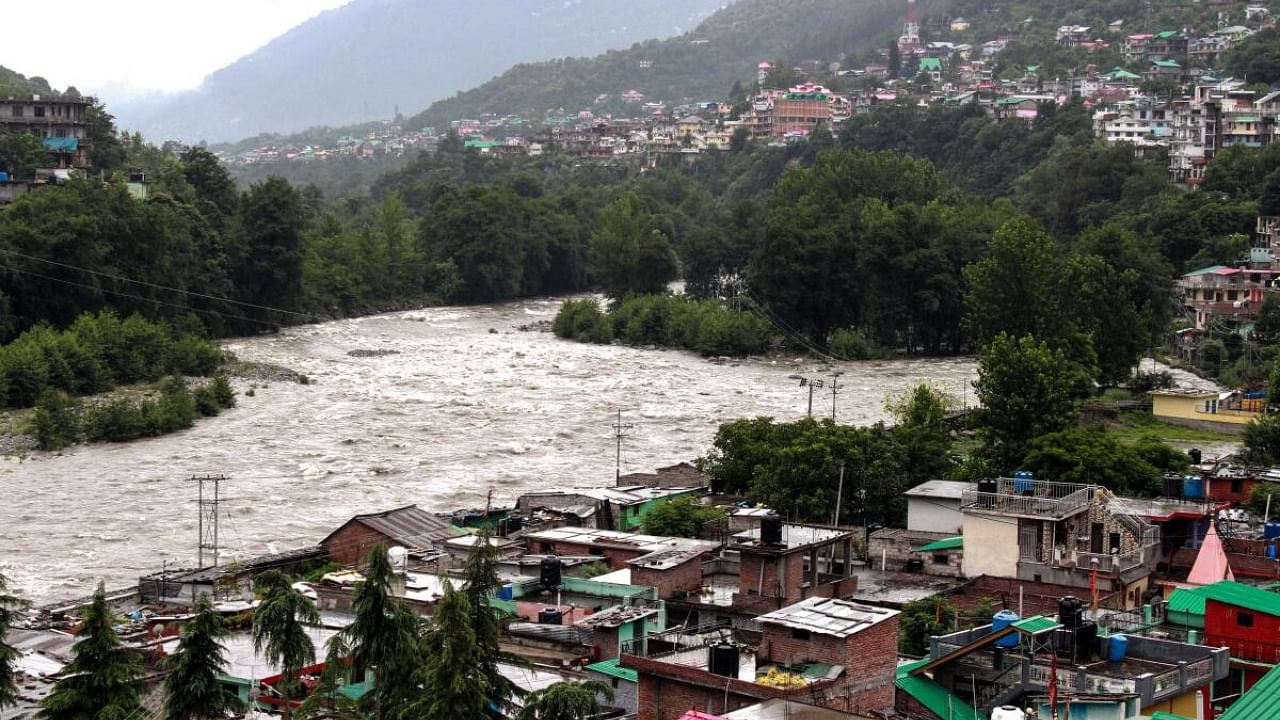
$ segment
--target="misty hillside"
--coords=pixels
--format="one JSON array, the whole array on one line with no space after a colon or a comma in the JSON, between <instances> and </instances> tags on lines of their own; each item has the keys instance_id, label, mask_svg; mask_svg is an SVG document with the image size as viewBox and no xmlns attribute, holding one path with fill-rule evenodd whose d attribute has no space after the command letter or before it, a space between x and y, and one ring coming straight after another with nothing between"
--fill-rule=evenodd
<instances>
[{"instance_id":1,"label":"misty hillside","mask_svg":"<svg viewBox=\"0 0 1280 720\"><path fill-rule=\"evenodd\" d=\"M844 56L864 56L877 43L896 33L904 20L906 3L902 0L737 0L686 35L664 40L650 40L621 51L610 51L593 58L574 58L521 64L481 86L435 104L409 121L409 127L442 126L452 119L475 116L483 112L539 114L549 109L589 107L600 94L617 95L633 88L651 98L670 101L724 98L735 81L750 82L759 61L783 58L793 62L811 59L831 60Z\"/></svg>"},{"instance_id":2,"label":"misty hillside","mask_svg":"<svg viewBox=\"0 0 1280 720\"><path fill-rule=\"evenodd\" d=\"M354 0L349 5L323 13L236 62L210 75L198 90L137 104L112 104L121 126L142 131L147 137L218 141L240 138L266 131L287 132L319 125L343 125L392 115L397 106L407 115L465 88L473 88L518 63L570 56L588 56L650 38L667 37L689 30L728 0L408 0Z\"/></svg>"}]
</instances>

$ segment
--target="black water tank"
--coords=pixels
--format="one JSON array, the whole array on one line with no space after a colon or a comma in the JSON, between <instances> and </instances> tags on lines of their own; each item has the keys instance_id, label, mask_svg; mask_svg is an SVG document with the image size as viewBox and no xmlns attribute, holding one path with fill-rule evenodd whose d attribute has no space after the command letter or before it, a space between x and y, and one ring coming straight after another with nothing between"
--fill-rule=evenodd
<instances>
[{"instance_id":1,"label":"black water tank","mask_svg":"<svg viewBox=\"0 0 1280 720\"><path fill-rule=\"evenodd\" d=\"M1075 661L1080 662L1090 661L1098 655L1100 646L1098 637L1096 624L1092 622L1083 622L1075 631Z\"/></svg>"},{"instance_id":2,"label":"black water tank","mask_svg":"<svg viewBox=\"0 0 1280 720\"><path fill-rule=\"evenodd\" d=\"M506 520L508 533L513 533L523 529L523 517L519 515L510 515Z\"/></svg>"},{"instance_id":3,"label":"black water tank","mask_svg":"<svg viewBox=\"0 0 1280 720\"><path fill-rule=\"evenodd\" d=\"M760 543L770 545L782 544L783 540L783 521L780 515L773 512L769 512L761 518L760 533Z\"/></svg>"},{"instance_id":4,"label":"black water tank","mask_svg":"<svg viewBox=\"0 0 1280 720\"><path fill-rule=\"evenodd\" d=\"M999 485L997 480L993 478L984 478L977 481L977 491L983 493L997 493Z\"/></svg>"},{"instance_id":5,"label":"black water tank","mask_svg":"<svg viewBox=\"0 0 1280 720\"><path fill-rule=\"evenodd\" d=\"M1197 448L1193 448L1188 451L1188 455L1190 456L1192 464L1199 465L1202 461L1202 451Z\"/></svg>"},{"instance_id":6,"label":"black water tank","mask_svg":"<svg viewBox=\"0 0 1280 720\"><path fill-rule=\"evenodd\" d=\"M1076 596L1066 596L1060 599L1059 608L1059 621L1065 628L1073 630L1081 626L1083 622L1083 604Z\"/></svg>"},{"instance_id":7,"label":"black water tank","mask_svg":"<svg viewBox=\"0 0 1280 720\"><path fill-rule=\"evenodd\" d=\"M562 568L560 559L553 555L542 558L540 565L540 577L541 583L544 589L551 589L558 588L561 584L561 572Z\"/></svg>"},{"instance_id":8,"label":"black water tank","mask_svg":"<svg viewBox=\"0 0 1280 720\"><path fill-rule=\"evenodd\" d=\"M735 645L728 643L719 643L708 648L708 668L710 673L721 676L735 678L739 676L739 648Z\"/></svg>"},{"instance_id":9,"label":"black water tank","mask_svg":"<svg viewBox=\"0 0 1280 720\"><path fill-rule=\"evenodd\" d=\"M538 623L542 624L559 625L563 624L563 613L559 609L553 608L544 608L539 611L538 618Z\"/></svg>"},{"instance_id":10,"label":"black water tank","mask_svg":"<svg viewBox=\"0 0 1280 720\"><path fill-rule=\"evenodd\" d=\"M1182 476L1176 473L1165 473L1162 477L1162 496L1174 498L1181 497L1183 490L1183 480Z\"/></svg>"}]
</instances>

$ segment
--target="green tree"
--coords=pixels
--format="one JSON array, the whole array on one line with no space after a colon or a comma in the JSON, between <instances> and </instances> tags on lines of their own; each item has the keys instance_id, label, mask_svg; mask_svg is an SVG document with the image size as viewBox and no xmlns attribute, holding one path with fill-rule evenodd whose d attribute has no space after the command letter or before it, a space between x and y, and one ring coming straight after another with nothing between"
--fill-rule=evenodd
<instances>
[{"instance_id":1,"label":"green tree","mask_svg":"<svg viewBox=\"0 0 1280 720\"><path fill-rule=\"evenodd\" d=\"M1280 462L1280 414L1267 414L1253 420L1244 428L1243 438L1244 450L1241 459L1243 463L1255 465L1272 465Z\"/></svg>"},{"instance_id":2,"label":"green tree","mask_svg":"<svg viewBox=\"0 0 1280 720\"><path fill-rule=\"evenodd\" d=\"M1031 439L1027 447L1027 452L1019 467L1035 472L1037 479L1067 483L1098 484L1108 488L1119 495L1149 497L1160 494L1160 475L1164 468L1153 465L1134 447L1122 444L1101 429L1072 429L1047 434Z\"/></svg>"},{"instance_id":3,"label":"green tree","mask_svg":"<svg viewBox=\"0 0 1280 720\"><path fill-rule=\"evenodd\" d=\"M524 660L501 650L499 639L502 611L492 605L491 598L501 585L498 574L499 549L491 542L488 529L484 528L478 534L463 569L464 589L462 593L466 600L466 608L475 648L476 662L488 688L488 702L495 707L509 710L513 708L512 699L523 695L523 690L499 671L499 662L518 665L527 665Z\"/></svg>"},{"instance_id":4,"label":"green tree","mask_svg":"<svg viewBox=\"0 0 1280 720\"><path fill-rule=\"evenodd\" d=\"M392 582L395 572L386 546L378 542L365 557L362 582L357 583L353 592L351 609L352 621L328 642L325 672L337 674L339 668L349 668L348 677L353 683L362 681L368 671L375 675L377 691L372 699L378 707L392 707L406 699L412 673L419 661L417 644L419 627L418 618L392 595Z\"/></svg>"},{"instance_id":5,"label":"green tree","mask_svg":"<svg viewBox=\"0 0 1280 720\"><path fill-rule=\"evenodd\" d=\"M886 408L895 421L893 431L896 441L906 454L904 465L911 472L913 481L924 481L945 477L953 464L950 458L952 443L950 429L946 423L947 415L952 407L952 402L946 395L923 381L910 387L895 398L886 400Z\"/></svg>"},{"instance_id":6,"label":"green tree","mask_svg":"<svg viewBox=\"0 0 1280 720\"><path fill-rule=\"evenodd\" d=\"M64 391L51 389L43 392L38 400L32 416L33 433L39 448L48 451L59 450L77 442L80 430L77 404Z\"/></svg>"},{"instance_id":7,"label":"green tree","mask_svg":"<svg viewBox=\"0 0 1280 720\"><path fill-rule=\"evenodd\" d=\"M652 535L676 537L695 538L700 536L703 526L708 522L717 520L724 516L724 509L703 505L691 496L681 496L653 508L644 516L643 523L644 532Z\"/></svg>"},{"instance_id":8,"label":"green tree","mask_svg":"<svg viewBox=\"0 0 1280 720\"><path fill-rule=\"evenodd\" d=\"M42 165L47 159L48 155L38 137L26 132L0 132L0 170L8 173L15 179L29 180L34 178L36 168Z\"/></svg>"},{"instance_id":9,"label":"green tree","mask_svg":"<svg viewBox=\"0 0 1280 720\"><path fill-rule=\"evenodd\" d=\"M629 192L610 204L603 212L599 231L591 237L591 263L592 273L605 295L615 300L634 294L657 294L666 292L666 285L678 276L678 261L667 236L658 226L655 217L644 208L639 197Z\"/></svg>"},{"instance_id":10,"label":"green tree","mask_svg":"<svg viewBox=\"0 0 1280 720\"><path fill-rule=\"evenodd\" d=\"M114 628L115 620L107 603L104 585L99 583L91 604L84 612L82 625L72 648L73 658L54 685L49 695L42 700L38 717L47 720L124 720L141 709L143 663L136 651L124 647Z\"/></svg>"},{"instance_id":11,"label":"green tree","mask_svg":"<svg viewBox=\"0 0 1280 720\"><path fill-rule=\"evenodd\" d=\"M910 656L923 656L929 652L929 641L931 636L947 634L955 628L957 615L954 607L944 597L935 595L910 602L904 605L899 616L899 651Z\"/></svg>"},{"instance_id":12,"label":"green tree","mask_svg":"<svg viewBox=\"0 0 1280 720\"><path fill-rule=\"evenodd\" d=\"M415 674L415 684L421 689L417 697L403 708L406 717L422 720L453 720L457 718L482 718L488 716L492 687L483 666L483 661L472 623L472 610L467 595L457 590L446 579L443 595L437 604L427 632L421 643L424 661Z\"/></svg>"},{"instance_id":13,"label":"green tree","mask_svg":"<svg viewBox=\"0 0 1280 720\"><path fill-rule=\"evenodd\" d=\"M1044 343L1029 335L1017 339L1001 332L985 345L979 356L978 379L973 383L981 406L974 411L974 423L984 444L984 452L1002 472L1013 471L1025 455L1029 441L1033 438L1070 428L1076 421L1075 401L1088 392L1089 377L1060 350L1052 350Z\"/></svg>"},{"instance_id":14,"label":"green tree","mask_svg":"<svg viewBox=\"0 0 1280 720\"><path fill-rule=\"evenodd\" d=\"M262 306L290 310L298 307L302 296L302 279L303 263L302 234L304 219L300 194L286 181L276 176L250 187L243 197L240 208L243 231L243 242L235 253L232 277L236 279L239 299ZM254 309L254 315L261 321L282 322L286 319L267 311Z\"/></svg>"},{"instance_id":15,"label":"green tree","mask_svg":"<svg viewBox=\"0 0 1280 720\"><path fill-rule=\"evenodd\" d=\"M592 720L603 714L606 704L612 702L614 696L612 688L597 679L579 682L558 682L528 695L516 720ZM605 703L599 701L603 696Z\"/></svg>"},{"instance_id":16,"label":"green tree","mask_svg":"<svg viewBox=\"0 0 1280 720\"><path fill-rule=\"evenodd\" d=\"M226 653L223 643L233 633L207 594L201 594L193 608L194 618L183 628L180 642L176 651L165 659L164 664L169 673L164 682L166 720L211 720L224 717L229 712L240 712L243 707L237 697L224 688L217 677L227 671Z\"/></svg>"},{"instance_id":17,"label":"green tree","mask_svg":"<svg viewBox=\"0 0 1280 720\"><path fill-rule=\"evenodd\" d=\"M253 618L252 633L255 650L269 662L279 667L283 677L277 689L286 696L291 696L300 684L298 676L303 668L315 662L315 647L306 627L318 625L320 621L319 611L309 599L291 586L288 577L275 570L270 570L259 575L255 580L263 596Z\"/></svg>"},{"instance_id":18,"label":"green tree","mask_svg":"<svg viewBox=\"0 0 1280 720\"><path fill-rule=\"evenodd\" d=\"M8 592L8 579L0 573L0 712L7 706L16 705L19 692L16 663L19 655L17 649L5 642L7 633L14 621L17 613L26 603Z\"/></svg>"},{"instance_id":19,"label":"green tree","mask_svg":"<svg viewBox=\"0 0 1280 720\"><path fill-rule=\"evenodd\" d=\"M1032 335L1043 339L1056 338L1067 323L1061 312L1053 281L1061 276L1063 264L1060 252L1050 237L1024 219L1016 219L1001 226L990 241L985 258L964 268L969 290L965 300L966 310L965 327L971 341L981 348L1002 332L1014 337Z\"/></svg>"}]
</instances>

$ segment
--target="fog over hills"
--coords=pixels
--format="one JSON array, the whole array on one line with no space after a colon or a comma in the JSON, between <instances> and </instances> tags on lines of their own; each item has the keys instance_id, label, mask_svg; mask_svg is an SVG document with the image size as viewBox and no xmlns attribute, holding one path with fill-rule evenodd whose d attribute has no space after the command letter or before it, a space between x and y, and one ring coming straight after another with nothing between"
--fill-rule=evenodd
<instances>
[{"instance_id":1,"label":"fog over hills","mask_svg":"<svg viewBox=\"0 0 1280 720\"><path fill-rule=\"evenodd\" d=\"M687 31L731 0L357 0L317 16L230 65L208 76L198 89L161 98L116 102L105 96L122 127L140 131L149 138L218 141L236 139L264 132L290 132L318 125L343 125L392 115L397 107L406 115L421 111L433 102L481 84L517 64L562 57L589 56L651 38L670 37Z\"/></svg>"}]
</instances>

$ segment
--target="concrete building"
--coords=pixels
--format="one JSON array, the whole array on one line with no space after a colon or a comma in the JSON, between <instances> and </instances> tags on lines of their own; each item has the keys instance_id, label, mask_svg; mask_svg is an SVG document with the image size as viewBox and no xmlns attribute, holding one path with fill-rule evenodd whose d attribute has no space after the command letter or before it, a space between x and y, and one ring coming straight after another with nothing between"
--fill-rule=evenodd
<instances>
[{"instance_id":1,"label":"concrete building","mask_svg":"<svg viewBox=\"0 0 1280 720\"><path fill-rule=\"evenodd\" d=\"M1152 414L1162 421L1196 428L1233 433L1242 433L1245 426L1262 415L1264 401L1246 399L1238 392L1161 390L1152 392Z\"/></svg>"},{"instance_id":2,"label":"concrete building","mask_svg":"<svg viewBox=\"0 0 1280 720\"><path fill-rule=\"evenodd\" d=\"M897 661L897 612L835 599L813 598L759 617L763 629L758 642L749 642L745 635L725 627L679 628L623 644L621 665L638 673L638 720L679 720L689 709L707 713L725 713L756 704L762 700L795 698L813 705L854 713L889 710L893 702L893 671Z\"/></svg>"},{"instance_id":3,"label":"concrete building","mask_svg":"<svg viewBox=\"0 0 1280 720\"><path fill-rule=\"evenodd\" d=\"M1097 486L1039 481L1025 478L1003 478L979 482L976 490L966 491L962 500L964 544L983 551L964 554L964 575L970 577L985 575L1059 584L1088 590L1095 577L1098 589L1117 593L1124 608L1141 606L1149 578L1160 556L1160 530L1104 488Z\"/></svg>"},{"instance_id":4,"label":"concrete building","mask_svg":"<svg viewBox=\"0 0 1280 720\"><path fill-rule=\"evenodd\" d=\"M677 497L695 495L699 487L673 487L641 485L607 488L579 488L557 489L522 494L516 504L516 509L527 515L537 510L550 511L564 515L571 525L609 530L628 531L638 529L649 511Z\"/></svg>"},{"instance_id":5,"label":"concrete building","mask_svg":"<svg viewBox=\"0 0 1280 720\"><path fill-rule=\"evenodd\" d=\"M42 96L37 94L28 98L0 98L0 132L13 132L28 133L40 138L46 150L53 154L58 168L81 168L89 166L88 111L93 99L72 95Z\"/></svg>"},{"instance_id":6,"label":"concrete building","mask_svg":"<svg viewBox=\"0 0 1280 720\"><path fill-rule=\"evenodd\" d=\"M845 597L854 591L858 581L852 574L854 533L831 527L786 523L781 526L781 537L771 537L764 526L732 536L728 548L737 551L740 561L738 588L731 599L735 610L756 613L768 612L811 597Z\"/></svg>"},{"instance_id":7,"label":"concrete building","mask_svg":"<svg viewBox=\"0 0 1280 720\"><path fill-rule=\"evenodd\" d=\"M963 515L961 511L961 502L964 491L976 488L972 483L941 480L932 480L907 490L904 494L907 499L907 530L954 534L959 532L963 523Z\"/></svg>"},{"instance_id":8,"label":"concrete building","mask_svg":"<svg viewBox=\"0 0 1280 720\"><path fill-rule=\"evenodd\" d=\"M831 128L831 93L824 87L811 84L806 84L789 89L787 93L773 100L771 115L770 131L774 140L781 140L791 136L806 136L821 123Z\"/></svg>"}]
</instances>

